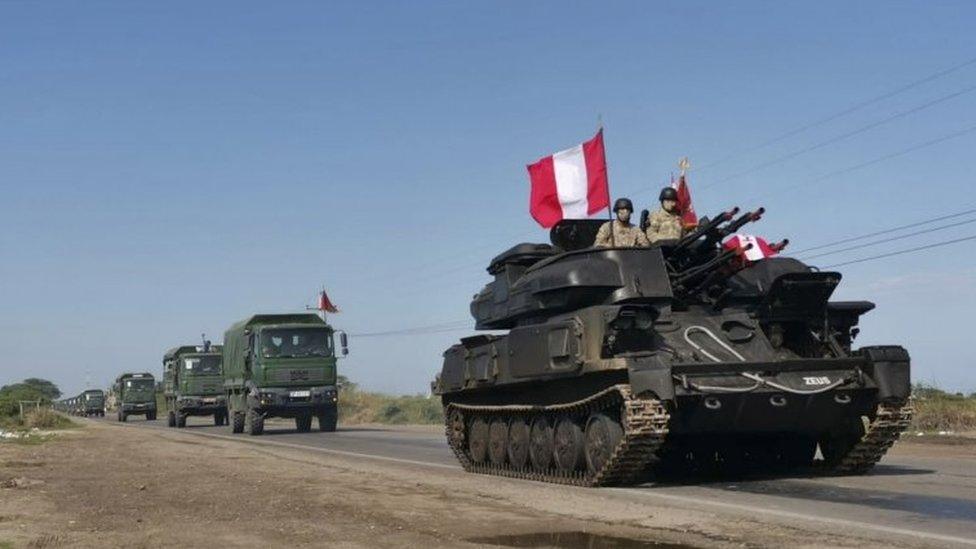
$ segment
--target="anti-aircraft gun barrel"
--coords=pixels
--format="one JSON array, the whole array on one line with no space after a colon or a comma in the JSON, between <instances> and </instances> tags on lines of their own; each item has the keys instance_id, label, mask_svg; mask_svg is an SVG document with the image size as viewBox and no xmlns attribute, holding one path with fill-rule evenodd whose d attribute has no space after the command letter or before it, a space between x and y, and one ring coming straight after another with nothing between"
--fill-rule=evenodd
<instances>
[{"instance_id":1,"label":"anti-aircraft gun barrel","mask_svg":"<svg viewBox=\"0 0 976 549\"><path fill-rule=\"evenodd\" d=\"M725 250L712 259L705 263L687 270L679 273L673 278L672 283L677 286L682 285L687 281L695 278L706 272L714 271L726 263L739 254L752 248L752 243L740 248Z\"/></svg>"},{"instance_id":2,"label":"anti-aircraft gun barrel","mask_svg":"<svg viewBox=\"0 0 976 549\"><path fill-rule=\"evenodd\" d=\"M737 206L732 209L718 215L713 219L700 226L689 234L679 239L672 249L672 253L686 248L703 236L714 230L720 225L732 219L740 210Z\"/></svg>"},{"instance_id":3,"label":"anti-aircraft gun barrel","mask_svg":"<svg viewBox=\"0 0 976 549\"><path fill-rule=\"evenodd\" d=\"M746 224L752 222L757 221L761 218L765 211L764 207L761 207L752 212L747 212L721 229L720 230L722 237L728 236L733 234Z\"/></svg>"}]
</instances>

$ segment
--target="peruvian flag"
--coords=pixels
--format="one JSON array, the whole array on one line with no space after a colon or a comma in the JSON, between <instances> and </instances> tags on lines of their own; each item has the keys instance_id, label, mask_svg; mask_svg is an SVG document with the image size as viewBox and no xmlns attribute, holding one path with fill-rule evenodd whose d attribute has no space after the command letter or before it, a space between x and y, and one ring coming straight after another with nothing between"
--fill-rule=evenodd
<instances>
[{"instance_id":1,"label":"peruvian flag","mask_svg":"<svg viewBox=\"0 0 976 549\"><path fill-rule=\"evenodd\" d=\"M682 219L682 224L686 227L695 227L698 223L698 219L693 206L689 188L687 184L685 175L682 173L677 181L672 181L672 187L676 190L678 198L677 201L677 207Z\"/></svg>"},{"instance_id":2,"label":"peruvian flag","mask_svg":"<svg viewBox=\"0 0 976 549\"><path fill-rule=\"evenodd\" d=\"M745 250L741 252L741 256L748 261L758 261L762 259L774 256L778 254L778 250L769 244L765 239L751 235L741 234L735 234L722 243L725 250L742 250L751 244L751 248Z\"/></svg>"},{"instance_id":3,"label":"peruvian flag","mask_svg":"<svg viewBox=\"0 0 976 549\"><path fill-rule=\"evenodd\" d=\"M572 148L558 152L527 166L531 182L530 211L532 216L542 227L550 228L563 219L584 219L607 208L609 204L609 192L602 128L594 138Z\"/></svg>"}]
</instances>

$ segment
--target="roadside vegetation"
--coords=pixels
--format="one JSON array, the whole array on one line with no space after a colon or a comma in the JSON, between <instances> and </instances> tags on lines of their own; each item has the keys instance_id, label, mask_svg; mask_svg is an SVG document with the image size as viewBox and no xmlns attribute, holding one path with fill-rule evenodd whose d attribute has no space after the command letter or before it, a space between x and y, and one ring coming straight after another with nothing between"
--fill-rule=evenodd
<instances>
[{"instance_id":1,"label":"roadside vegetation","mask_svg":"<svg viewBox=\"0 0 976 549\"><path fill-rule=\"evenodd\" d=\"M913 389L916 409L911 430L925 432L950 432L954 433L969 432L976 432L976 392L967 396L961 393L948 393L936 387L924 384L916 384Z\"/></svg>"},{"instance_id":2,"label":"roadside vegetation","mask_svg":"<svg viewBox=\"0 0 976 549\"><path fill-rule=\"evenodd\" d=\"M50 407L52 401L61 396L61 391L51 381L35 378L30 378L21 382L0 387L0 439L10 441L24 443L37 442L44 438L43 435L31 434L41 431L64 429L78 425L62 414L55 413ZM24 413L22 417L20 402L30 402L25 407Z\"/></svg>"},{"instance_id":3,"label":"roadside vegetation","mask_svg":"<svg viewBox=\"0 0 976 549\"><path fill-rule=\"evenodd\" d=\"M439 398L422 395L391 395L361 390L358 385L339 375L339 412L340 422L348 424L369 423L396 424L441 424L444 420L442 407Z\"/></svg>"}]
</instances>

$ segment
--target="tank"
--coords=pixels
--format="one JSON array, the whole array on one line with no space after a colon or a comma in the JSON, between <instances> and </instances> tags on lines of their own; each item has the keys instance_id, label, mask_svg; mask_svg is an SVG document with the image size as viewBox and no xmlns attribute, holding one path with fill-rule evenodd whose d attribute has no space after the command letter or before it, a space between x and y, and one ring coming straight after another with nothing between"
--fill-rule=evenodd
<instances>
[{"instance_id":1,"label":"tank","mask_svg":"<svg viewBox=\"0 0 976 549\"><path fill-rule=\"evenodd\" d=\"M842 277L781 255L752 262L742 256L746 248L726 249L721 242L764 213L761 209L739 215L737 208L702 221L699 227L679 240L664 241L647 248L592 248L600 220L563 220L550 231L550 244L519 244L492 259L487 271L494 278L473 298L470 308L480 334L464 338L445 351L442 370L431 385L445 407L447 442L466 471L585 486L636 484L676 473L700 473L757 468L765 472L815 469L837 474L864 474L881 458L911 421L909 352L897 345L853 348L859 317L875 307L868 301L830 301Z\"/></svg>"}]
</instances>

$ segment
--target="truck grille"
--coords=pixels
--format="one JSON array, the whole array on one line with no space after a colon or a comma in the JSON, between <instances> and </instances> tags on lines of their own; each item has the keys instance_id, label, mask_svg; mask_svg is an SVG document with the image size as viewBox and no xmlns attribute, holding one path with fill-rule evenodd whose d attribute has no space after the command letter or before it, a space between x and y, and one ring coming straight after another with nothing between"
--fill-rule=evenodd
<instances>
[{"instance_id":1,"label":"truck grille","mask_svg":"<svg viewBox=\"0 0 976 549\"><path fill-rule=\"evenodd\" d=\"M285 383L296 382L319 382L324 381L325 373L323 369L290 368L292 369L284 369L274 370L271 374L271 379L275 382L281 382Z\"/></svg>"}]
</instances>

